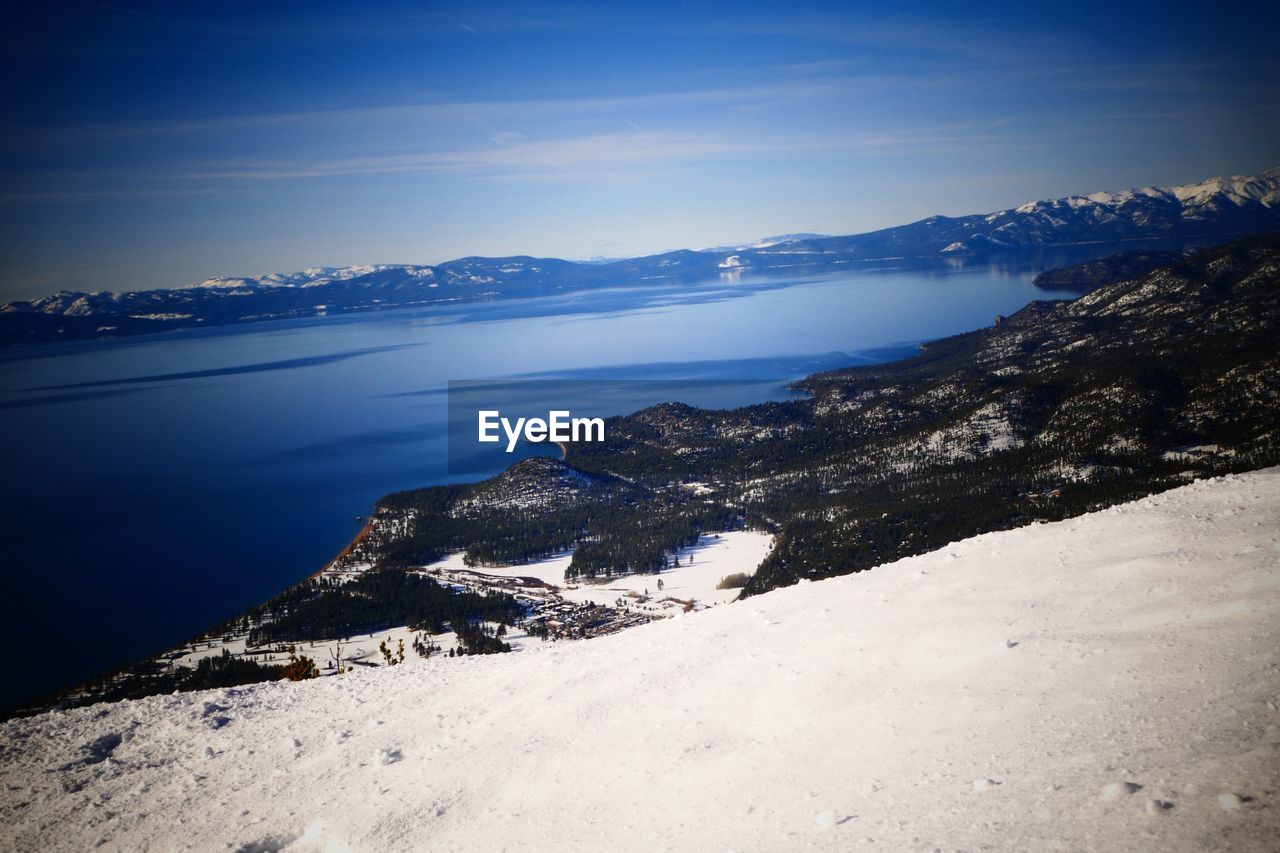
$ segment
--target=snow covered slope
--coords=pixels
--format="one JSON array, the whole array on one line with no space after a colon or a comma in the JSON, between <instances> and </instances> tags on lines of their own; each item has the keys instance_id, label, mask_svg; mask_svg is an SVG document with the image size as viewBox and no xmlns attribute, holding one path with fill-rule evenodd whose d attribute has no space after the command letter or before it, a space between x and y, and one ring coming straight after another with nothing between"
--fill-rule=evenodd
<instances>
[{"instance_id":1,"label":"snow covered slope","mask_svg":"<svg viewBox=\"0 0 1280 853\"><path fill-rule=\"evenodd\" d=\"M1280 820L1280 468L1186 487L1071 521L982 536L866 573L798 586L606 638L504 656L432 660L316 681L153 698L7 722L0 731L0 849L395 850L1275 850Z\"/></svg>"}]
</instances>

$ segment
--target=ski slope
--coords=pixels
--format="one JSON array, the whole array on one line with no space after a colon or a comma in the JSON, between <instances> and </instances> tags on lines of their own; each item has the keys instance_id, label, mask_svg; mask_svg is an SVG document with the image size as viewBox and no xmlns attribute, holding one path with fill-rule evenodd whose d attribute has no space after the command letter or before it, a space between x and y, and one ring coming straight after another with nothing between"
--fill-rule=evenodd
<instances>
[{"instance_id":1,"label":"ski slope","mask_svg":"<svg viewBox=\"0 0 1280 853\"><path fill-rule=\"evenodd\" d=\"M1276 850L1280 816L1280 469L1204 482L1070 521L981 536L859 575L806 584L585 642L562 642L512 655L459 659L438 658L314 681L158 697L10 721L0 728L0 848L19 850L687 850L693 851L864 850Z\"/></svg>"}]
</instances>

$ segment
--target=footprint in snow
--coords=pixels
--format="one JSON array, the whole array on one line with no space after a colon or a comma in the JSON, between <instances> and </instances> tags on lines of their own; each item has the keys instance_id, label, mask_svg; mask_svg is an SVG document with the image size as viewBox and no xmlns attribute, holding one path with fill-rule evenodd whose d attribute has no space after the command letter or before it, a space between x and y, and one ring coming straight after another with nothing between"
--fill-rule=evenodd
<instances>
[{"instance_id":1,"label":"footprint in snow","mask_svg":"<svg viewBox=\"0 0 1280 853\"><path fill-rule=\"evenodd\" d=\"M1233 793L1223 793L1218 796L1217 801L1220 808L1227 811L1235 811L1239 810L1247 803L1253 802L1253 797L1241 795Z\"/></svg>"},{"instance_id":2,"label":"footprint in snow","mask_svg":"<svg viewBox=\"0 0 1280 853\"><path fill-rule=\"evenodd\" d=\"M235 853L276 853L284 849L297 840L296 836L284 834L268 836L258 840L242 844L235 848Z\"/></svg>"},{"instance_id":3,"label":"footprint in snow","mask_svg":"<svg viewBox=\"0 0 1280 853\"><path fill-rule=\"evenodd\" d=\"M70 762L58 768L60 772L82 765L84 766L102 763L111 758L115 750L124 742L132 739L133 733L132 728L121 732L113 732L105 734L81 746L83 757L79 760Z\"/></svg>"},{"instance_id":4,"label":"footprint in snow","mask_svg":"<svg viewBox=\"0 0 1280 853\"><path fill-rule=\"evenodd\" d=\"M202 707L201 716L209 727L216 730L231 722L232 718L222 713L229 710L228 706L218 704L214 702L206 701Z\"/></svg>"},{"instance_id":5,"label":"footprint in snow","mask_svg":"<svg viewBox=\"0 0 1280 853\"><path fill-rule=\"evenodd\" d=\"M855 815L848 815L840 818L835 810L825 810L820 812L815 813L814 818L817 831L822 832L828 832L833 830L838 826L842 825L854 819Z\"/></svg>"},{"instance_id":6,"label":"footprint in snow","mask_svg":"<svg viewBox=\"0 0 1280 853\"><path fill-rule=\"evenodd\" d=\"M1127 796L1135 793L1143 788L1141 784L1130 782L1120 782L1118 781L1109 783L1103 786L1100 797L1104 801L1115 801Z\"/></svg>"}]
</instances>

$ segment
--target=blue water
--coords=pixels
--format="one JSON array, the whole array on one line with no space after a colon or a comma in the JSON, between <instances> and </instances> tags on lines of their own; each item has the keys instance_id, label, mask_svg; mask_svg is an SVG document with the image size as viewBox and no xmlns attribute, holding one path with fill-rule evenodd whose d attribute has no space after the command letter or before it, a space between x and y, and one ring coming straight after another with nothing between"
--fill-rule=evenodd
<instances>
[{"instance_id":1,"label":"blue water","mask_svg":"<svg viewBox=\"0 0 1280 853\"><path fill-rule=\"evenodd\" d=\"M1008 266L884 265L814 278L718 280L705 283L286 321L101 342L11 349L0 355L0 411L6 459L0 509L5 519L3 615L11 647L0 704L75 681L174 644L318 569L348 541L377 497L393 490L446 481L444 389L448 381L525 375L769 380L751 394L784 398L789 378L903 352L914 342L980 327L1036 298L1053 297L1030 286L1031 274L1050 262ZM710 406L747 402L713 395L686 401Z\"/></svg>"}]
</instances>

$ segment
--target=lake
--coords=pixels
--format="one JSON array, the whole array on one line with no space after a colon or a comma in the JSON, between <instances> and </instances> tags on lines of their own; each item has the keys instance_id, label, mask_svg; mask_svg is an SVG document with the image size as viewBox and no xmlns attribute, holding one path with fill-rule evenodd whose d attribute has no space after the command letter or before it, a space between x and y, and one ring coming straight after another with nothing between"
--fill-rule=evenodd
<instances>
[{"instance_id":1,"label":"lake","mask_svg":"<svg viewBox=\"0 0 1280 853\"><path fill-rule=\"evenodd\" d=\"M717 393L715 379L751 379L753 398L784 398L787 382L810 372L902 355L916 342L988 325L1034 299L1066 295L1035 290L1029 280L1040 269L1106 254L1106 246L991 263L875 263L834 274L791 278L723 278L694 285L617 288L526 300L509 300L263 323L99 342L15 348L0 354L0 402L8 458L3 479L5 618L10 649L2 705L162 650L268 597L322 567L357 531L376 498L390 491L446 481L444 394L448 381L517 376L702 380L686 402L704 405L744 404L730 383Z\"/></svg>"}]
</instances>

